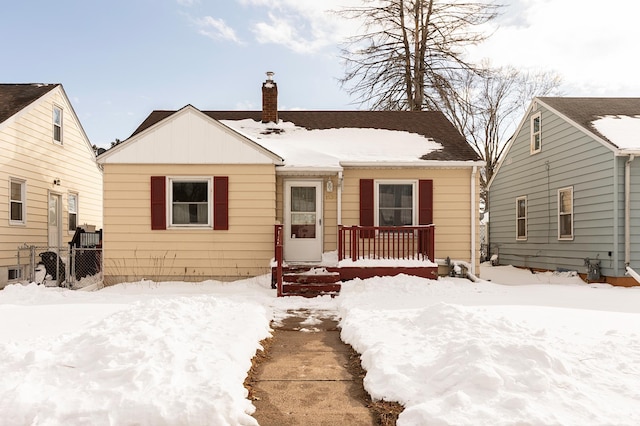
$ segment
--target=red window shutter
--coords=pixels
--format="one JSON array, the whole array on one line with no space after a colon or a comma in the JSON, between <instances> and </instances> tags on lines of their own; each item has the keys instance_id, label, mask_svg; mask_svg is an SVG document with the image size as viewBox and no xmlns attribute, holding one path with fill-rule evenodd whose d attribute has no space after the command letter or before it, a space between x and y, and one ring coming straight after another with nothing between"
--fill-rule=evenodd
<instances>
[{"instance_id":1,"label":"red window shutter","mask_svg":"<svg viewBox=\"0 0 640 426\"><path fill-rule=\"evenodd\" d=\"M213 206L214 211L213 213L214 221L213 230L229 230L228 209L228 176L216 176L214 179L214 199Z\"/></svg>"},{"instance_id":2,"label":"red window shutter","mask_svg":"<svg viewBox=\"0 0 640 426\"><path fill-rule=\"evenodd\" d=\"M360 179L360 226L374 226L374 179ZM375 235L370 231L364 231L360 234L362 238L370 238Z\"/></svg>"},{"instance_id":3,"label":"red window shutter","mask_svg":"<svg viewBox=\"0 0 640 426\"><path fill-rule=\"evenodd\" d=\"M433 180L419 180L418 197L418 223L421 225L427 225L433 223Z\"/></svg>"},{"instance_id":4,"label":"red window shutter","mask_svg":"<svg viewBox=\"0 0 640 426\"><path fill-rule=\"evenodd\" d=\"M162 230L166 229L166 180L164 176L151 176L151 230Z\"/></svg>"}]
</instances>

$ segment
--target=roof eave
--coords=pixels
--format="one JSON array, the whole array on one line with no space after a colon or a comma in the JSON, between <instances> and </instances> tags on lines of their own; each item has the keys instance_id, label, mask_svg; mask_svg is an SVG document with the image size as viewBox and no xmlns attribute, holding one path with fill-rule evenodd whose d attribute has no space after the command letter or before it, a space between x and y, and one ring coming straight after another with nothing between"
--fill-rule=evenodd
<instances>
[{"instance_id":1,"label":"roof eave","mask_svg":"<svg viewBox=\"0 0 640 426\"><path fill-rule=\"evenodd\" d=\"M478 161L470 160L466 161L462 160L454 160L450 161L444 160L422 160L418 161L412 161L400 162L396 161L392 162L378 161L369 162L363 161L341 161L340 164L344 167L363 167L372 168L391 167L395 168L399 167L406 168L441 167L469 167L478 166L483 167L486 163L483 161Z\"/></svg>"}]
</instances>

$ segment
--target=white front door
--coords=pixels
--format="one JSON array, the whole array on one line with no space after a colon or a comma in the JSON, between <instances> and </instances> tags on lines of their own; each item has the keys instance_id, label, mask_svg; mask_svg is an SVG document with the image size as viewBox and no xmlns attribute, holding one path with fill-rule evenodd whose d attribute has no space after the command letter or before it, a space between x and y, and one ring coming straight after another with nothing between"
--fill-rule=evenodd
<instances>
[{"instance_id":1,"label":"white front door","mask_svg":"<svg viewBox=\"0 0 640 426\"><path fill-rule=\"evenodd\" d=\"M61 241L61 197L59 194L49 193L48 220L48 247L60 247Z\"/></svg>"},{"instance_id":2,"label":"white front door","mask_svg":"<svg viewBox=\"0 0 640 426\"><path fill-rule=\"evenodd\" d=\"M318 262L322 260L322 181L285 181L284 240L284 256L286 262Z\"/></svg>"}]
</instances>

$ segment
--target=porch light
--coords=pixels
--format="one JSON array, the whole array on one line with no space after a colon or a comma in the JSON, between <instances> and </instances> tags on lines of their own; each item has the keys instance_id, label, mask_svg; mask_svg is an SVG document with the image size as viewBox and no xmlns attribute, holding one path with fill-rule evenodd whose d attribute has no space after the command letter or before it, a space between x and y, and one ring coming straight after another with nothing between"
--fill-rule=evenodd
<instances>
[{"instance_id":1,"label":"porch light","mask_svg":"<svg viewBox=\"0 0 640 426\"><path fill-rule=\"evenodd\" d=\"M329 179L326 184L326 191L330 193L331 192L333 192L333 183L331 179Z\"/></svg>"}]
</instances>

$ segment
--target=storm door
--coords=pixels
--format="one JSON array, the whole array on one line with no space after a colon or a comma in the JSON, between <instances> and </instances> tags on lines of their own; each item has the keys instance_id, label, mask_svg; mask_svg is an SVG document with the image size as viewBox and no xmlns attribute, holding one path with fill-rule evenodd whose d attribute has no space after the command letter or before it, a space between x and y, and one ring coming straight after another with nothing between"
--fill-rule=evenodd
<instances>
[{"instance_id":1,"label":"storm door","mask_svg":"<svg viewBox=\"0 0 640 426\"><path fill-rule=\"evenodd\" d=\"M322 258L322 181L286 181L285 186L284 241L284 253L285 261L292 262L319 262Z\"/></svg>"}]
</instances>

